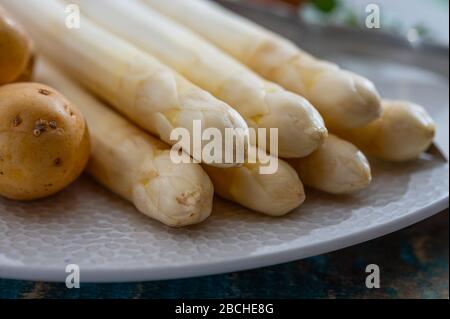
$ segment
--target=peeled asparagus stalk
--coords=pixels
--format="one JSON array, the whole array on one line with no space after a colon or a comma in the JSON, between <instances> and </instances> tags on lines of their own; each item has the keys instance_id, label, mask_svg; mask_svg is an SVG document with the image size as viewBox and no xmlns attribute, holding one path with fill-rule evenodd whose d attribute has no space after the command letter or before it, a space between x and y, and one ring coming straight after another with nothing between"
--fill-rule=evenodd
<instances>
[{"instance_id":1,"label":"peeled asparagus stalk","mask_svg":"<svg viewBox=\"0 0 450 319\"><path fill-rule=\"evenodd\" d=\"M374 86L369 80L350 72L340 69L337 65L316 59L300 49L293 43L209 1L199 0L143 0L150 6L197 32L245 64L264 77L279 84L285 88L301 95L308 99L320 112L329 128L350 128L362 126L378 118L381 112L379 96Z\"/></svg>"},{"instance_id":2,"label":"peeled asparagus stalk","mask_svg":"<svg viewBox=\"0 0 450 319\"><path fill-rule=\"evenodd\" d=\"M301 159L293 159L288 162L295 168L304 184L307 186L333 194L347 194L362 190L371 184L371 169L368 161L363 153L352 144L333 135L330 135L322 146L308 157Z\"/></svg>"},{"instance_id":3,"label":"peeled asparagus stalk","mask_svg":"<svg viewBox=\"0 0 450 319\"><path fill-rule=\"evenodd\" d=\"M157 58L199 86L235 108L245 119L249 125L255 128L278 128L279 144L278 154L283 157L303 157L308 155L321 145L327 134L323 121L319 113L306 99L291 93L272 83L266 81L235 60L189 30L154 11L143 3L135 0L124 1L120 0L95 1L87 0L74 0L80 6L83 13L100 25L129 41ZM124 17L133 17L125 20Z\"/></svg>"},{"instance_id":4,"label":"peeled asparagus stalk","mask_svg":"<svg viewBox=\"0 0 450 319\"><path fill-rule=\"evenodd\" d=\"M203 165L204 168L213 182L216 193L224 198L238 203L253 210L272 216L282 216L290 212L301 205L305 199L305 194L303 185L294 169L282 160L278 160L278 168L274 174L260 174L261 162L254 164L245 163L243 166L228 168L219 168Z\"/></svg>"},{"instance_id":5,"label":"peeled asparagus stalk","mask_svg":"<svg viewBox=\"0 0 450 319\"><path fill-rule=\"evenodd\" d=\"M80 108L88 123L92 146L92 152L88 170L93 177L107 188L133 203L139 211L167 225L177 227L199 223L209 216L212 209L213 187L207 175L198 164L175 164L171 161L169 148L165 144L145 133L123 118L109 109L74 83L63 76L47 64L39 61L36 72L36 80L52 86L58 90Z\"/></svg>"},{"instance_id":6,"label":"peeled asparagus stalk","mask_svg":"<svg viewBox=\"0 0 450 319\"><path fill-rule=\"evenodd\" d=\"M363 127L344 130L335 130L337 134L349 140L360 148L366 153L390 161L406 161L416 159L431 146L436 132L436 127L434 121L424 108L418 105L407 101L393 100L382 100L383 112L381 118Z\"/></svg>"},{"instance_id":7,"label":"peeled asparagus stalk","mask_svg":"<svg viewBox=\"0 0 450 319\"><path fill-rule=\"evenodd\" d=\"M68 29L63 21L66 16L64 4L54 0L32 0L26 1L2 0L2 4L19 18L32 34L40 50L54 62L76 79L144 129L156 135L169 144L178 142L170 140L170 134L174 128L187 128L192 139L195 135L193 131L193 120L201 120L203 130L210 128L217 128L223 133L226 128L239 128L243 130L233 147L224 148L222 153L225 157L227 153L235 152L237 147L243 147L248 128L242 117L233 109L191 83L149 55L97 26L83 15L80 29ZM190 141L182 146L190 155L201 154L201 150L193 151L192 146L203 146ZM232 166L236 163L227 163L223 160L218 166ZM195 160L200 160L197 155Z\"/></svg>"}]
</instances>

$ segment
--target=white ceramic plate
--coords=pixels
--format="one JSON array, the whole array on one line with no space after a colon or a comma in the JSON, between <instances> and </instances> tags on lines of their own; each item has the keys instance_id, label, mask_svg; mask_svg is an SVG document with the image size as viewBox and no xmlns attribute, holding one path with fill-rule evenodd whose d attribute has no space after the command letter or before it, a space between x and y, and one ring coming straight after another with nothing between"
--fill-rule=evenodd
<instances>
[{"instance_id":1,"label":"white ceramic plate","mask_svg":"<svg viewBox=\"0 0 450 319\"><path fill-rule=\"evenodd\" d=\"M268 218L217 198L212 218L200 225L184 229L171 229L140 214L130 204L107 191L85 176L63 192L53 197L33 203L21 203L0 199L0 277L6 278L53 281L64 281L66 264L79 264L82 282L113 282L167 279L206 275L247 269L291 261L339 249L384 235L415 223L448 207L449 179L449 167L445 160L429 155L413 163L397 164L385 163L373 160L374 182L370 188L354 196L332 196L309 190L305 205L285 218ZM373 79L383 95L392 98L407 98L426 106L439 123L438 145L448 150L448 77L416 66L394 64L382 59L327 50L328 57Z\"/></svg>"}]
</instances>

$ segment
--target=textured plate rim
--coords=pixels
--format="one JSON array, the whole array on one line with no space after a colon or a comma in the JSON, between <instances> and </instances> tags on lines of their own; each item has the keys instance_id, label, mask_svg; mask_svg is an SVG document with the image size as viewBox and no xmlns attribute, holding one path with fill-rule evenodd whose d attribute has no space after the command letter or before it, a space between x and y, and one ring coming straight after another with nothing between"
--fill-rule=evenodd
<instances>
[{"instance_id":1,"label":"textured plate rim","mask_svg":"<svg viewBox=\"0 0 450 319\"><path fill-rule=\"evenodd\" d=\"M305 246L297 246L281 249L275 252L263 253L207 263L195 263L170 267L165 266L129 268L93 269L80 269L81 283L113 283L178 279L220 274L270 266L302 259L342 249L368 241L391 233L412 225L449 208L449 196L447 195L413 212L391 220L385 223L377 224L367 228L352 232L346 235L318 242ZM56 282L64 282L67 275L64 269L56 268L35 268L31 271L28 266L1 266L0 271L0 278L11 279Z\"/></svg>"}]
</instances>

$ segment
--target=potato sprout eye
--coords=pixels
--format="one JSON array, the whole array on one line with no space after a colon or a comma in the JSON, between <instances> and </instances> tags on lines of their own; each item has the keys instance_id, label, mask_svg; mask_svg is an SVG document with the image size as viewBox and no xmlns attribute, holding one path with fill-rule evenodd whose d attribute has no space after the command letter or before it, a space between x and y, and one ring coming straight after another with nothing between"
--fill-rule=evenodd
<instances>
[{"instance_id":1,"label":"potato sprout eye","mask_svg":"<svg viewBox=\"0 0 450 319\"><path fill-rule=\"evenodd\" d=\"M19 126L22 122L23 121L21 117L18 115L14 118L13 123L14 127L15 127Z\"/></svg>"},{"instance_id":2,"label":"potato sprout eye","mask_svg":"<svg viewBox=\"0 0 450 319\"><path fill-rule=\"evenodd\" d=\"M57 128L57 124L56 121L51 121L48 123L50 128L55 129Z\"/></svg>"},{"instance_id":3,"label":"potato sprout eye","mask_svg":"<svg viewBox=\"0 0 450 319\"><path fill-rule=\"evenodd\" d=\"M51 91L44 89L39 89L38 92L43 95L47 95L45 96L51 95Z\"/></svg>"}]
</instances>

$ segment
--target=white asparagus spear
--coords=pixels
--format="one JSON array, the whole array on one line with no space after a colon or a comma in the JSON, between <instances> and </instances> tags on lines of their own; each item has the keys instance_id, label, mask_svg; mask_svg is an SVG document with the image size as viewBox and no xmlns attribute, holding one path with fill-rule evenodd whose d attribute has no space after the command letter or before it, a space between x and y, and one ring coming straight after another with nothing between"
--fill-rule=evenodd
<instances>
[{"instance_id":1,"label":"white asparagus spear","mask_svg":"<svg viewBox=\"0 0 450 319\"><path fill-rule=\"evenodd\" d=\"M382 104L383 108L383 112L381 118L363 127L336 131L337 134L345 138L353 143L363 150L366 154L375 156L385 160L394 161L406 161L416 159L431 146L436 132L436 127L433 120L423 107L407 101L393 100L383 100Z\"/></svg>"},{"instance_id":2,"label":"white asparagus spear","mask_svg":"<svg viewBox=\"0 0 450 319\"><path fill-rule=\"evenodd\" d=\"M175 164L171 161L170 152L167 145L145 133L107 107L47 64L39 61L36 71L36 80L52 86L63 94L81 110L87 121L89 128L92 146L91 159L88 166L89 173L97 180L107 188L133 203L139 211L167 225L177 227L198 223L204 220L210 215L212 209L213 185L199 164Z\"/></svg>"},{"instance_id":3,"label":"white asparagus spear","mask_svg":"<svg viewBox=\"0 0 450 319\"><path fill-rule=\"evenodd\" d=\"M124 1L120 0L93 1L89 0L65 0L68 4L74 2L80 5L81 11L94 21L153 55L197 85L234 107L245 119L249 125L255 128L278 128L279 144L278 154L282 157L303 157L308 155L321 145L327 134L322 118L315 108L305 99L289 92L277 85L266 81L244 66L183 26L172 21L158 13L139 1L133 0ZM125 20L124 17L133 17Z\"/></svg>"},{"instance_id":4,"label":"white asparagus spear","mask_svg":"<svg viewBox=\"0 0 450 319\"><path fill-rule=\"evenodd\" d=\"M374 86L369 80L350 72L340 69L337 65L316 59L300 49L293 43L215 4L211 1L197 0L144 0L147 4L179 22L194 30L266 78L281 85L285 88L301 95L308 99L319 111L323 116L328 127L345 128L362 126L378 118L381 112L379 96Z\"/></svg>"},{"instance_id":5,"label":"white asparagus spear","mask_svg":"<svg viewBox=\"0 0 450 319\"><path fill-rule=\"evenodd\" d=\"M240 167L220 168L204 165L202 165L214 184L215 192L223 198L233 201L253 210L272 216L281 216L285 215L301 205L305 199L305 194L303 185L294 169L288 164L282 160L278 160L278 169L272 174L261 174L260 171L262 164L258 162L254 164L246 163Z\"/></svg>"},{"instance_id":6,"label":"white asparagus spear","mask_svg":"<svg viewBox=\"0 0 450 319\"><path fill-rule=\"evenodd\" d=\"M68 29L64 23L66 15L64 4L54 0L32 0L26 1L2 0L2 4L19 18L33 36L39 49L67 72L140 126L170 144L175 144L170 139L170 134L175 127L188 128L193 139L193 120L201 120L203 130L207 128L217 128L223 133L226 128L235 128L248 129L244 120L235 110L189 82L151 56L97 26L84 16L81 20L81 28ZM188 154L198 154L190 149L195 145L202 146L191 141L190 145L183 145ZM240 147L245 144L244 132L233 146ZM235 152L235 148L224 148L222 154L228 153ZM223 163L218 166L228 166Z\"/></svg>"},{"instance_id":7,"label":"white asparagus spear","mask_svg":"<svg viewBox=\"0 0 450 319\"><path fill-rule=\"evenodd\" d=\"M305 185L323 191L334 194L349 194L363 189L370 185L372 179L370 165L364 154L352 144L337 137L330 134L324 144L316 151L306 158L289 160L289 163L295 168Z\"/></svg>"}]
</instances>

